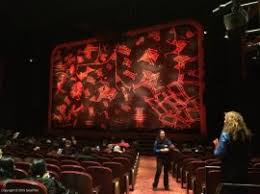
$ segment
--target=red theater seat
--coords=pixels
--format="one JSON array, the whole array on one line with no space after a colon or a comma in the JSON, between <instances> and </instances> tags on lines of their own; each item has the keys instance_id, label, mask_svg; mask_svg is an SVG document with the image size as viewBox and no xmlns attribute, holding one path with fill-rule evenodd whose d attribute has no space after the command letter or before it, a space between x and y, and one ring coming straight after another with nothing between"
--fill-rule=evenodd
<instances>
[{"instance_id":1,"label":"red theater seat","mask_svg":"<svg viewBox=\"0 0 260 194\"><path fill-rule=\"evenodd\" d=\"M103 163L103 166L111 169L112 171L112 177L114 178L118 178L123 176L123 165L121 163L115 162L107 162Z\"/></svg>"},{"instance_id":2,"label":"red theater seat","mask_svg":"<svg viewBox=\"0 0 260 194\"><path fill-rule=\"evenodd\" d=\"M55 172L59 174L61 170L59 166L52 164L47 164L46 167L47 165L47 170L50 171L51 171Z\"/></svg>"},{"instance_id":3,"label":"red theater seat","mask_svg":"<svg viewBox=\"0 0 260 194\"><path fill-rule=\"evenodd\" d=\"M92 176L93 180L94 187L95 186L101 186L100 193L101 194L113 194L113 189L112 174L112 170L108 168L104 167L98 167L92 166L87 168L87 172Z\"/></svg>"},{"instance_id":4,"label":"red theater seat","mask_svg":"<svg viewBox=\"0 0 260 194\"><path fill-rule=\"evenodd\" d=\"M14 178L17 179L24 179L28 177L28 173L25 171L24 170L15 168L14 171Z\"/></svg>"},{"instance_id":5,"label":"red theater seat","mask_svg":"<svg viewBox=\"0 0 260 194\"><path fill-rule=\"evenodd\" d=\"M100 156L96 158L96 161L102 164L103 162L107 162L111 161L111 159L107 157L102 157Z\"/></svg>"},{"instance_id":6,"label":"red theater seat","mask_svg":"<svg viewBox=\"0 0 260 194\"><path fill-rule=\"evenodd\" d=\"M56 159L52 158L47 158L46 157L45 162L49 164L53 164L59 166L60 166L60 161Z\"/></svg>"},{"instance_id":7,"label":"red theater seat","mask_svg":"<svg viewBox=\"0 0 260 194\"><path fill-rule=\"evenodd\" d=\"M204 167L200 167L195 170L195 177L192 178L192 184L191 182L193 193L195 194L199 194L203 193L203 191L205 187L205 178L206 168Z\"/></svg>"},{"instance_id":8,"label":"red theater seat","mask_svg":"<svg viewBox=\"0 0 260 194\"><path fill-rule=\"evenodd\" d=\"M206 190L207 194L215 194L216 190L216 189L218 185L221 181L221 171L219 170L209 170L207 174L206 183Z\"/></svg>"},{"instance_id":9,"label":"red theater seat","mask_svg":"<svg viewBox=\"0 0 260 194\"><path fill-rule=\"evenodd\" d=\"M67 159L63 159L65 160L61 160L60 164L63 165L80 165L80 162L79 162L75 160Z\"/></svg>"},{"instance_id":10,"label":"red theater seat","mask_svg":"<svg viewBox=\"0 0 260 194\"><path fill-rule=\"evenodd\" d=\"M29 172L31 167L31 164L28 162L15 162L15 168L21 169L27 172Z\"/></svg>"},{"instance_id":11,"label":"red theater seat","mask_svg":"<svg viewBox=\"0 0 260 194\"><path fill-rule=\"evenodd\" d=\"M61 172L60 179L61 181L66 187L67 188L73 191L78 192L78 194L93 194L93 181L91 176L87 173L72 171L63 171L65 172Z\"/></svg>"},{"instance_id":12,"label":"red theater seat","mask_svg":"<svg viewBox=\"0 0 260 194\"><path fill-rule=\"evenodd\" d=\"M91 166L102 166L99 162L93 161L83 161L81 162L81 166L82 166L86 169Z\"/></svg>"},{"instance_id":13,"label":"red theater seat","mask_svg":"<svg viewBox=\"0 0 260 194\"><path fill-rule=\"evenodd\" d=\"M72 171L85 172L85 168L81 166L77 165L62 165L61 167L61 171Z\"/></svg>"},{"instance_id":14,"label":"red theater seat","mask_svg":"<svg viewBox=\"0 0 260 194\"><path fill-rule=\"evenodd\" d=\"M35 194L47 194L47 188L41 183L35 181L27 180L23 180L9 179L11 180L7 180L4 185L3 188L8 190L10 191L11 189L20 190L20 192L11 192L14 194L28 193Z\"/></svg>"},{"instance_id":15,"label":"red theater seat","mask_svg":"<svg viewBox=\"0 0 260 194\"><path fill-rule=\"evenodd\" d=\"M131 171L131 165L129 159L122 157L116 157L111 161L116 162L117 162L123 165L124 180L123 181L122 180L123 184L121 184L121 190L127 192L125 193L129 193L129 188L130 180L129 182L130 175L129 175Z\"/></svg>"},{"instance_id":16,"label":"red theater seat","mask_svg":"<svg viewBox=\"0 0 260 194\"><path fill-rule=\"evenodd\" d=\"M102 164L104 165L103 166L108 168L112 170L112 175L114 186L114 193L120 193L120 190L122 194L125 190L123 186L124 184L124 180L123 165L119 163L115 162L106 162ZM119 186L118 184L119 182Z\"/></svg>"},{"instance_id":17,"label":"red theater seat","mask_svg":"<svg viewBox=\"0 0 260 194\"><path fill-rule=\"evenodd\" d=\"M62 160L74 160L75 158L75 157L67 155L62 155L61 157L60 155L58 159L61 161Z\"/></svg>"}]
</instances>

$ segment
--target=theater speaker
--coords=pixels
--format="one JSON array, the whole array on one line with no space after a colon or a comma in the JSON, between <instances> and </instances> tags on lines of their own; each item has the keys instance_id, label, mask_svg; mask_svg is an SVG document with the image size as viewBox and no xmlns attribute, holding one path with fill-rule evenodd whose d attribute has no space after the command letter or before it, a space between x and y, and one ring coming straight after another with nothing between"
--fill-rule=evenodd
<instances>
[{"instance_id":1,"label":"theater speaker","mask_svg":"<svg viewBox=\"0 0 260 194\"><path fill-rule=\"evenodd\" d=\"M235 30L245 26L248 22L249 19L248 16L247 12L242 8L240 7L239 9L228 14L224 15L224 22L226 30L230 31L231 30Z\"/></svg>"}]
</instances>

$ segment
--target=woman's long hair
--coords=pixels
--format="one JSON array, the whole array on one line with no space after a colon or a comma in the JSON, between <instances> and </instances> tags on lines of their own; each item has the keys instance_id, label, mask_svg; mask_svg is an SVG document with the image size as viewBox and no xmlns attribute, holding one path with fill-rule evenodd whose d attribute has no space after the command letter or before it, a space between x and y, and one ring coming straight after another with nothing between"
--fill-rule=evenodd
<instances>
[{"instance_id":1,"label":"woman's long hair","mask_svg":"<svg viewBox=\"0 0 260 194\"><path fill-rule=\"evenodd\" d=\"M250 129L247 126L242 116L239 112L234 111L230 111L225 113L225 119L224 124L223 131L229 133L234 141L241 141L243 142L251 140L251 138L252 134Z\"/></svg>"}]
</instances>

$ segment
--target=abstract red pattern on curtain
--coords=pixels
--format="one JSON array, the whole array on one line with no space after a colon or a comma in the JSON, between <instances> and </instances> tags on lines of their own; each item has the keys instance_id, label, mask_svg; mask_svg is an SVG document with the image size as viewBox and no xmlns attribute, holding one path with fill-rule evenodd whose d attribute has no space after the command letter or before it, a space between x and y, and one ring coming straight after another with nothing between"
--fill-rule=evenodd
<instances>
[{"instance_id":1,"label":"abstract red pattern on curtain","mask_svg":"<svg viewBox=\"0 0 260 194\"><path fill-rule=\"evenodd\" d=\"M201 129L205 120L202 98L204 85L203 78L203 69L202 30L200 26L193 22L183 21L129 32L114 40L102 39L90 39L58 45L52 52L51 65L51 87L49 123L50 128L114 128L122 129L145 128L150 129L162 127L179 130L190 129Z\"/></svg>"}]
</instances>

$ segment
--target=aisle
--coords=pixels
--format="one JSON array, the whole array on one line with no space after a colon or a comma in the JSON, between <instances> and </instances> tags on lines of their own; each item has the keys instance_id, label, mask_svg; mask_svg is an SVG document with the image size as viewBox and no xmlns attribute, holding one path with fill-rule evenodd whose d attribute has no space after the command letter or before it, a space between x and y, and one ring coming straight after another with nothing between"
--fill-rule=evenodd
<instances>
[{"instance_id":1,"label":"aisle","mask_svg":"<svg viewBox=\"0 0 260 194\"><path fill-rule=\"evenodd\" d=\"M158 186L158 190L157 191L153 191L152 189L152 185L155 173L156 166L156 162L155 157L151 156L141 156L140 161L137 177L136 181L135 190L130 194L185 194L185 189L181 189L180 184L176 183L175 179L169 174L169 181L170 191L165 191L163 185L163 170L162 172Z\"/></svg>"}]
</instances>

